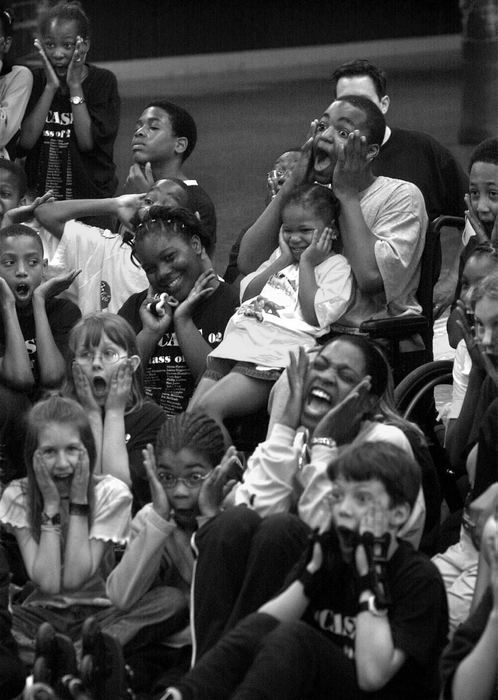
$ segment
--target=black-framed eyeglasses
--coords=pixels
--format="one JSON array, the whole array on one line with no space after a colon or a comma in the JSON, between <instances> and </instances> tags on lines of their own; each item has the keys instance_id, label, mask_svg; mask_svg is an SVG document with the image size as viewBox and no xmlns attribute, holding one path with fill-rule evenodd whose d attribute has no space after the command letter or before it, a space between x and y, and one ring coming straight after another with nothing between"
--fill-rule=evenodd
<instances>
[{"instance_id":1,"label":"black-framed eyeglasses","mask_svg":"<svg viewBox=\"0 0 498 700\"><path fill-rule=\"evenodd\" d=\"M198 473L194 473L186 477L178 477L168 472L158 471L157 475L160 482L165 489L169 490L175 488L179 482L183 483L187 488L192 489L199 487L204 480L208 478L209 474L202 475Z\"/></svg>"}]
</instances>

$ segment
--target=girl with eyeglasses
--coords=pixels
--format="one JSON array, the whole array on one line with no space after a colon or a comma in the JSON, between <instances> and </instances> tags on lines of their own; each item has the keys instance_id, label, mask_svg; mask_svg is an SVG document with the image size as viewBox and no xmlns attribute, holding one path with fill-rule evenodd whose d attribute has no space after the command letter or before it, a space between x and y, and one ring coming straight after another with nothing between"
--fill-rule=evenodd
<instances>
[{"instance_id":1,"label":"girl with eyeglasses","mask_svg":"<svg viewBox=\"0 0 498 700\"><path fill-rule=\"evenodd\" d=\"M220 503L234 482L229 480L228 473L238 460L233 445L226 451L222 430L215 421L202 412L179 414L167 420L159 430L154 447L150 443L143 451L144 466L149 480L152 500L139 511L132 522L130 541L119 564L111 573L107 581L107 593L116 608L129 612L129 634L140 632L141 640L149 639L155 646L162 641L183 649L176 660L184 672L188 667L191 640L188 625L189 615L188 608L194 561L190 540L193 532L202 527L220 511ZM148 675L150 681L156 669L152 668L148 674L143 671L150 667L146 653L141 655L141 676ZM125 646L125 658L133 666L133 658L126 658Z\"/></svg>"},{"instance_id":2,"label":"girl with eyeglasses","mask_svg":"<svg viewBox=\"0 0 498 700\"><path fill-rule=\"evenodd\" d=\"M142 449L154 439L159 428L165 420L165 414L155 403L144 398L142 386L142 370L134 332L126 320L114 314L102 312L86 316L73 327L69 339L69 365L67 373L70 393L78 400L85 410L91 425L97 449L96 474L110 474L122 480L132 489L135 510L151 500L147 478L142 462Z\"/></svg>"}]
</instances>

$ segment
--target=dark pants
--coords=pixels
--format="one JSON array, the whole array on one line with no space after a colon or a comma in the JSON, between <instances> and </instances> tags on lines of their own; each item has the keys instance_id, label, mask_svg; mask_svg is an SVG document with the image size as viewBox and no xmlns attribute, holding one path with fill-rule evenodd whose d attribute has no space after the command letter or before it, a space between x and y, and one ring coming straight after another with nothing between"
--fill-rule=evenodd
<instances>
[{"instance_id":1,"label":"dark pants","mask_svg":"<svg viewBox=\"0 0 498 700\"><path fill-rule=\"evenodd\" d=\"M4 700L8 700L12 698L16 698L24 689L26 673L23 665L20 659L13 653L0 644L0 697Z\"/></svg>"},{"instance_id":2,"label":"dark pants","mask_svg":"<svg viewBox=\"0 0 498 700\"><path fill-rule=\"evenodd\" d=\"M244 505L227 510L203 526L195 535L195 546L198 551L193 590L193 614L194 660L200 657L217 642L224 633L234 627L238 621L256 610L280 591L289 572L303 553L310 530L297 516L285 513L263 518Z\"/></svg>"},{"instance_id":3,"label":"dark pants","mask_svg":"<svg viewBox=\"0 0 498 700\"><path fill-rule=\"evenodd\" d=\"M281 623L270 615L257 613L248 616L218 642L176 686L182 692L183 700L305 700L361 700L365 698L381 698L379 694L365 694L358 688L354 662L346 657L335 644L309 625L300 621Z\"/></svg>"}]
</instances>

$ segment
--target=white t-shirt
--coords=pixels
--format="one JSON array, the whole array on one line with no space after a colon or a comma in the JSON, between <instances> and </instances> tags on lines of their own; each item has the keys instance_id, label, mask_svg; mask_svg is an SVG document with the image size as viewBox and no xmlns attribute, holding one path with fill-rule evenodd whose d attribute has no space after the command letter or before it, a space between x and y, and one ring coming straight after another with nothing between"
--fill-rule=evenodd
<instances>
[{"instance_id":1,"label":"white t-shirt","mask_svg":"<svg viewBox=\"0 0 498 700\"><path fill-rule=\"evenodd\" d=\"M373 184L361 193L360 204L366 225L378 239L375 244L375 257L383 282L384 290L376 294L367 294L356 288L355 302L340 323L345 326L356 327L366 320L388 316L398 316L408 313L420 313L421 308L416 299L416 293L420 278L420 262L424 248L428 219L422 194L414 184L400 180L378 175Z\"/></svg>"},{"instance_id":2,"label":"white t-shirt","mask_svg":"<svg viewBox=\"0 0 498 700\"><path fill-rule=\"evenodd\" d=\"M309 347L314 345L317 337L328 331L331 323L339 319L346 311L352 298L353 280L350 265L342 255L334 254L314 268L317 289L314 300L314 309L318 322L318 326L311 325L304 319L299 301L299 263L293 263L270 277L259 294L243 303L229 321L226 328L223 341L211 352L210 356L250 362L267 367L278 368L287 366L290 352L296 352L299 347ZM240 292L242 297L250 281L271 265L280 255L278 248L260 267L241 281Z\"/></svg>"},{"instance_id":3,"label":"white t-shirt","mask_svg":"<svg viewBox=\"0 0 498 700\"><path fill-rule=\"evenodd\" d=\"M90 226L78 221L72 220L66 223L62 237L50 265L50 273L54 274L73 269L81 269L82 271L64 295L79 306L83 316L98 311L108 311L116 314L123 304L132 294L140 292L148 287L147 277L142 269L132 262L130 245L124 244L120 234L96 227Z\"/></svg>"}]
</instances>

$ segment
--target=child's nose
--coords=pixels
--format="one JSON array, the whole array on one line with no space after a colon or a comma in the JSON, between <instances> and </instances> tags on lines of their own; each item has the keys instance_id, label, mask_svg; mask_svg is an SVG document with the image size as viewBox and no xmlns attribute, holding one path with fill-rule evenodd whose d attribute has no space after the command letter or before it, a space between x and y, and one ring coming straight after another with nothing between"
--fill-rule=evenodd
<instances>
[{"instance_id":1,"label":"child's nose","mask_svg":"<svg viewBox=\"0 0 498 700\"><path fill-rule=\"evenodd\" d=\"M495 340L494 335L493 329L488 327L484 327L481 338L481 342L484 347L491 347L494 343Z\"/></svg>"},{"instance_id":2,"label":"child's nose","mask_svg":"<svg viewBox=\"0 0 498 700\"><path fill-rule=\"evenodd\" d=\"M339 506L339 513L340 515L349 517L353 515L354 511L353 506L353 499L346 495L342 499Z\"/></svg>"},{"instance_id":3,"label":"child's nose","mask_svg":"<svg viewBox=\"0 0 498 700\"><path fill-rule=\"evenodd\" d=\"M16 275L19 276L26 276L27 274L27 270L25 264L21 261L20 261L17 266L16 271Z\"/></svg>"},{"instance_id":4,"label":"child's nose","mask_svg":"<svg viewBox=\"0 0 498 700\"><path fill-rule=\"evenodd\" d=\"M102 367L102 362L101 353L97 351L98 352L94 352L92 360L92 366L95 367Z\"/></svg>"},{"instance_id":5,"label":"child's nose","mask_svg":"<svg viewBox=\"0 0 498 700\"><path fill-rule=\"evenodd\" d=\"M188 488L184 483L183 481L179 480L178 480L173 490L174 497L175 496L185 496L189 495L190 492Z\"/></svg>"},{"instance_id":6,"label":"child's nose","mask_svg":"<svg viewBox=\"0 0 498 700\"><path fill-rule=\"evenodd\" d=\"M480 212L488 212L489 210L489 205L488 201L486 197L479 197L477 204L477 211Z\"/></svg>"},{"instance_id":7,"label":"child's nose","mask_svg":"<svg viewBox=\"0 0 498 700\"><path fill-rule=\"evenodd\" d=\"M63 450L59 450L56 455L56 466L59 467L65 467L69 462L68 457L65 451Z\"/></svg>"}]
</instances>

